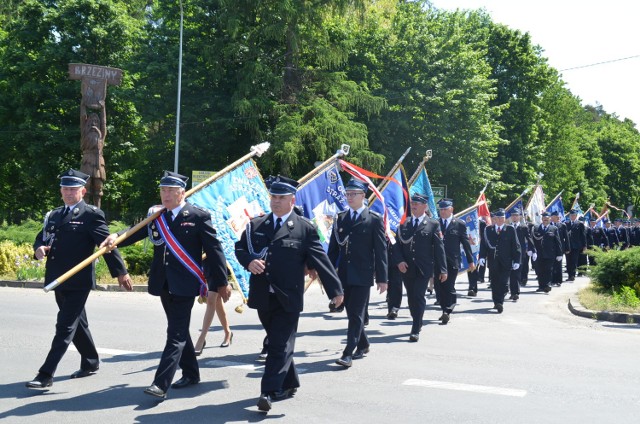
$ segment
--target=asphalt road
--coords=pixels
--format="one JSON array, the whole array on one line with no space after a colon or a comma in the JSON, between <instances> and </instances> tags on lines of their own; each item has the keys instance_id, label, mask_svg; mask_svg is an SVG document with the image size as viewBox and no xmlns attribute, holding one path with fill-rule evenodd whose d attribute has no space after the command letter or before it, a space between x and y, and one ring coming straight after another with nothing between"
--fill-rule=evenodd
<instances>
[{"instance_id":1,"label":"asphalt road","mask_svg":"<svg viewBox=\"0 0 640 424\"><path fill-rule=\"evenodd\" d=\"M216 318L200 363L202 383L180 390L170 390L166 400L161 403L141 391L151 383L164 343L166 325L159 299L143 293L92 292L87 308L90 325L102 362L98 375L71 381L68 376L79 367L79 354L72 348L65 354L50 390L28 390L23 384L34 377L47 352L52 338L57 310L53 294L34 289L0 288L0 420L9 423L170 423L193 422L230 423L240 422L329 423L640 423L640 325L598 322L574 316L567 310L567 299L588 282L583 277L547 294L534 293L536 283L531 280L517 303L507 302L501 316L491 309L490 291L482 283L478 298L467 298L465 278L458 279L459 305L447 326L437 324L440 313L429 299L425 325L419 343L408 343L410 320L405 298L398 320L387 321L384 295L373 294L370 307L371 322L367 330L372 343L371 352L348 370L334 364L343 347L347 324L345 314L328 314L328 301L316 285L309 290L296 344L296 356L302 386L294 398L275 403L268 415L256 410L262 367L256 360L264 335L254 310L238 314L232 310L240 303L236 293L226 307L235 336L230 348L219 348L223 336ZM191 337L197 337L205 307L194 305Z\"/></svg>"}]
</instances>

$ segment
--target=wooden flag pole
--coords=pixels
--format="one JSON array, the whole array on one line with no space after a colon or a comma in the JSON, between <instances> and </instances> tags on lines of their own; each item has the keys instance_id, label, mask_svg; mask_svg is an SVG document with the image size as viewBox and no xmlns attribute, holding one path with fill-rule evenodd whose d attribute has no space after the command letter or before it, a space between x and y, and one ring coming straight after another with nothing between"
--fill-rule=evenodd
<instances>
[{"instance_id":1,"label":"wooden flag pole","mask_svg":"<svg viewBox=\"0 0 640 424\"><path fill-rule=\"evenodd\" d=\"M260 156L269 149L270 143L264 142L252 147L249 153L231 164L196 186L185 193L185 198L202 189L220 178L226 173L240 165L254 156ZM108 252L107 247L102 247L93 254L78 264L44 287L44 292L49 292L89 265L98 258ZM116 238L114 242L115 247L131 235L144 227L163 213L164 207L146 218L139 223Z\"/></svg>"},{"instance_id":2,"label":"wooden flag pole","mask_svg":"<svg viewBox=\"0 0 640 424\"><path fill-rule=\"evenodd\" d=\"M348 155L350 150L350 146L346 144L342 144L335 154L298 180L299 184L297 188L299 190L307 184L312 181L313 177L327 167L334 161L337 159Z\"/></svg>"}]
</instances>

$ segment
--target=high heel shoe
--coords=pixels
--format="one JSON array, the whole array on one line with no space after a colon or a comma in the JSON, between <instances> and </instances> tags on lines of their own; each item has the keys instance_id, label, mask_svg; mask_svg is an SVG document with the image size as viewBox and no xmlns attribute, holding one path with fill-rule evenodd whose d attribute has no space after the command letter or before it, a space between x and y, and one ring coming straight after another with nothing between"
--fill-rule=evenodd
<instances>
[{"instance_id":1,"label":"high heel shoe","mask_svg":"<svg viewBox=\"0 0 640 424\"><path fill-rule=\"evenodd\" d=\"M205 342L203 344L202 348L199 350L195 350L195 356L200 356L202 353L206 345L206 339Z\"/></svg>"},{"instance_id":2,"label":"high heel shoe","mask_svg":"<svg viewBox=\"0 0 640 424\"><path fill-rule=\"evenodd\" d=\"M233 332L231 332L230 335L229 340L228 342L224 341L220 346L220 347L225 348L230 346L232 342L233 338Z\"/></svg>"}]
</instances>

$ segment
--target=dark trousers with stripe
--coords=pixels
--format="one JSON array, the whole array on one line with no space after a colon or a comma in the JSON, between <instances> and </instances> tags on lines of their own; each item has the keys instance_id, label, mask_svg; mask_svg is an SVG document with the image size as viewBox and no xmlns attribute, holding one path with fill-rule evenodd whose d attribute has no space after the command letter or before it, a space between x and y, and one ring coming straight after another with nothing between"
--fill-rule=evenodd
<instances>
[{"instance_id":1,"label":"dark trousers with stripe","mask_svg":"<svg viewBox=\"0 0 640 424\"><path fill-rule=\"evenodd\" d=\"M348 319L347 339L347 343L342 355L352 355L356 348L361 349L369 348L369 342L365 332L365 328L364 324L368 306L371 286L364 286L344 285L344 301Z\"/></svg>"},{"instance_id":2,"label":"dark trousers with stripe","mask_svg":"<svg viewBox=\"0 0 640 424\"><path fill-rule=\"evenodd\" d=\"M289 312L285 310L275 294L270 294L269 308L264 310L258 310L258 316L267 334L268 343L266 344L267 354L264 373L261 382L261 393L269 393L299 387L300 383L294 361L294 353L297 330L300 313L296 311Z\"/></svg>"},{"instance_id":3,"label":"dark trousers with stripe","mask_svg":"<svg viewBox=\"0 0 640 424\"><path fill-rule=\"evenodd\" d=\"M178 367L182 369L183 376L196 380L200 379L199 369L194 347L189 331L191 312L195 300L194 296L177 296L163 289L161 300L167 319L167 339L153 383L165 392L170 387Z\"/></svg>"},{"instance_id":4,"label":"dark trousers with stripe","mask_svg":"<svg viewBox=\"0 0 640 424\"><path fill-rule=\"evenodd\" d=\"M55 290L55 297L59 310L57 318L55 335L49 352L39 372L48 376L53 377L60 361L66 352L70 343L74 344L81 356L80 369L91 371L99 369L99 358L89 329L85 306L90 290L68 291Z\"/></svg>"}]
</instances>

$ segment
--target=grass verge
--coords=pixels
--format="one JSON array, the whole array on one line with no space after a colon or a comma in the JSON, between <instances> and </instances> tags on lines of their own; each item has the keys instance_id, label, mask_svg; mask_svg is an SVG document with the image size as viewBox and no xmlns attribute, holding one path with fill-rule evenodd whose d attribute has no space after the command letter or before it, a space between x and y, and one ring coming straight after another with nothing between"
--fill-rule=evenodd
<instances>
[{"instance_id":1,"label":"grass verge","mask_svg":"<svg viewBox=\"0 0 640 424\"><path fill-rule=\"evenodd\" d=\"M640 307L633 307L626 305L621 305L611 294L602 292L592 284L578 292L578 297L581 305L587 309L597 311L621 312L628 313L640 313Z\"/></svg>"}]
</instances>

